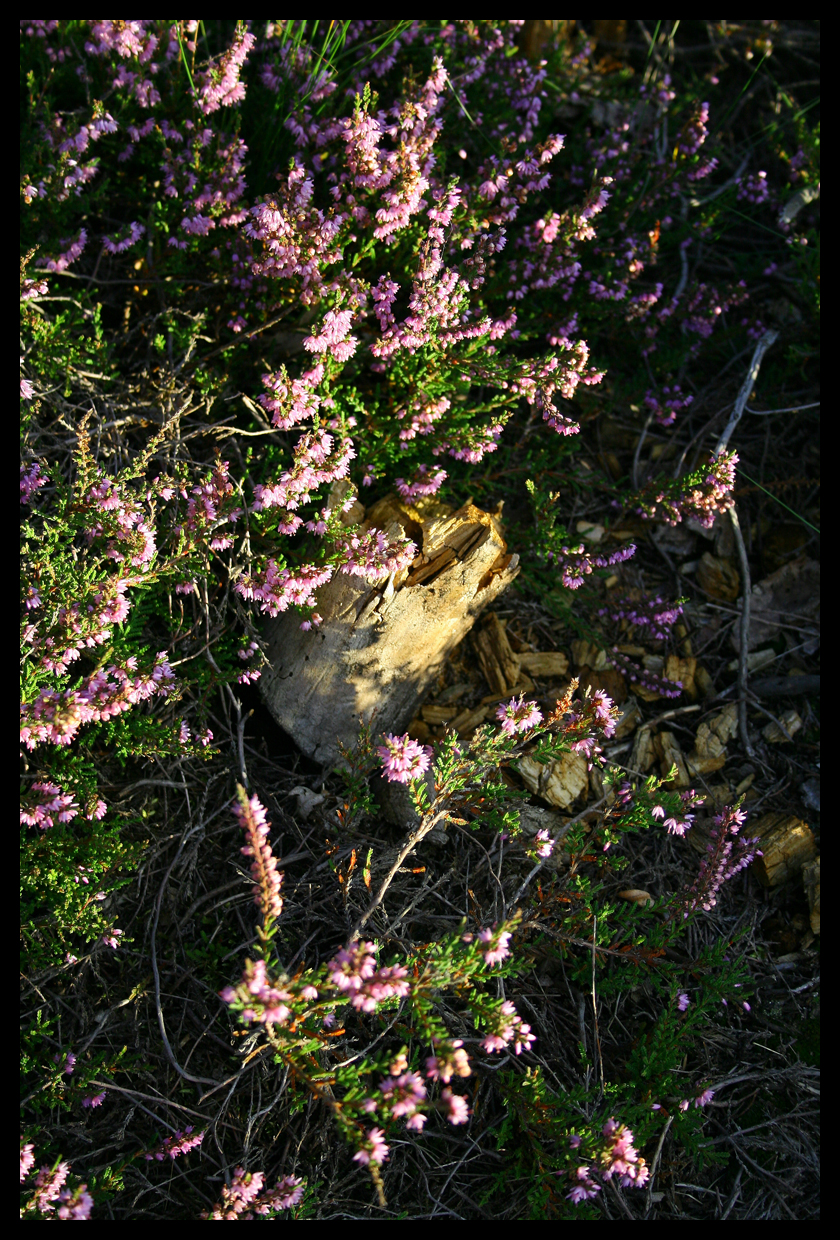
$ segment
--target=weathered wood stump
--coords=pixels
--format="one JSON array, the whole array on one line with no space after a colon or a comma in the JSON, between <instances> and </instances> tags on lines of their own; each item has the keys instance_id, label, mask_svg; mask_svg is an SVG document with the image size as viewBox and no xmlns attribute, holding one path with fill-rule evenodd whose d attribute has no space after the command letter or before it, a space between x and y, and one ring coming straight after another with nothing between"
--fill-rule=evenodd
<instances>
[{"instance_id":1,"label":"weathered wood stump","mask_svg":"<svg viewBox=\"0 0 840 1240\"><path fill-rule=\"evenodd\" d=\"M270 665L260 680L262 695L272 715L308 757L330 767L340 758L339 742L352 749L357 744L361 723L371 724L375 733L404 732L454 647L464 638L481 612L504 591L518 573L518 556L509 554L501 529L500 513L487 513L468 503L454 513L435 501L408 505L390 495L369 510L363 527L377 526L393 536L396 524L422 549L408 569L374 587L356 574L338 574L316 593L322 623L317 630L302 632L299 617L287 612L267 622L265 630Z\"/></svg>"}]
</instances>

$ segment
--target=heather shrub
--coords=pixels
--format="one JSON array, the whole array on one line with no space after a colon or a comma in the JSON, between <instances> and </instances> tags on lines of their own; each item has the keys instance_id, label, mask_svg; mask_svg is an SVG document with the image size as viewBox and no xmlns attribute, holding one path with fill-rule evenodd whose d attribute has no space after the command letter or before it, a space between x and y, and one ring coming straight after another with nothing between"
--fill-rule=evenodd
<instances>
[{"instance_id":1,"label":"heather shrub","mask_svg":"<svg viewBox=\"0 0 840 1240\"><path fill-rule=\"evenodd\" d=\"M515 775L523 755L544 764L577 753L599 772L618 714L606 693L569 690L550 712L521 697L499 705L495 724L426 747L409 737L365 735L344 764L345 795L335 816L336 843L307 845L339 886L350 934L309 947L281 897L284 866L246 767L242 694L261 676L261 618L295 610L304 630L318 629L317 590L338 574L393 581L417 553L411 540L346 524L352 506L395 490L406 502L492 498L518 452L510 529L523 554L523 583L604 649L634 624L667 645L682 603L657 597L603 610L594 585L633 556L632 522L709 525L732 507L738 452L698 431L667 475L641 454L648 434L669 445L704 402L703 376L750 354L767 329L755 292L778 271L807 290L810 332L818 314L818 230L808 208L819 185L819 130L785 100L756 150L734 148L716 111L716 76L676 89L654 44L643 74L600 74L585 37L563 42L535 65L518 48L522 22L340 22L247 22L35 20L22 22L21 495L22 972L32 980L95 976L118 988L159 930L162 894L147 925L119 926L122 892L144 889L184 788L199 787L200 807L167 871L204 842L208 817L249 860L258 915L207 930L191 959L222 1026L273 1068L284 1117L318 1105L318 1124L334 1124L386 1209L383 1166L412 1141L440 1153L481 1106L493 1110L499 1168L483 1187L482 1208L497 1209L510 1176L526 1181L529 1218L596 1218L599 1193L646 1186L652 1171L641 1154L669 1131L697 1167L719 1156L701 1140L710 1081L684 1067L721 1012L748 1011L749 979L735 943L701 950L688 983L676 950L756 852L739 803L722 809L694 884L661 899L616 900L622 840L647 832L663 843L691 829L695 793L605 770L597 815L573 820L562 840L522 832ZM21 1206L28 1216L80 1218L124 1193L134 1163L212 1157L198 1124L126 1139L144 1145L74 1184L53 1132L42 1142L43 1113L97 1108L136 1060L68 1047L42 1006L25 1025L21 1182L45 1159ZM377 908L414 846L444 826L497 849L499 894L486 918L475 903L455 928L430 939L381 942ZM643 416L632 476L606 476L616 540L597 552L569 527L565 497L597 484L575 465L575 448L616 395ZM217 1189L202 1218L311 1217L318 1193L284 1165L270 1185L249 1127L244 1144L213 1134ZM592 994L596 1045L581 1037L577 1079L561 1081L532 1059L538 1020L507 995L538 967L563 969L575 994ZM602 1062L596 1005L633 992L641 977L659 1012L621 1062ZM418 821L393 867L379 843L371 785L381 778L408 786ZM742 219L755 242L739 270L708 278L701 256ZM682 687L623 657L630 678L676 698ZM568 869L544 885L547 860L562 846ZM209 725L222 711L239 743L224 744ZM156 1015L169 1063L177 1063L164 1026L155 964Z\"/></svg>"}]
</instances>

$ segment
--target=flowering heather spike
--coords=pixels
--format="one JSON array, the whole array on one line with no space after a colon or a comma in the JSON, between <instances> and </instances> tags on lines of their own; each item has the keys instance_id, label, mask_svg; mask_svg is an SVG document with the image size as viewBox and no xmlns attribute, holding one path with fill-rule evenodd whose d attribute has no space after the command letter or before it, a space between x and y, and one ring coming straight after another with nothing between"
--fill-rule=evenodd
<instances>
[{"instance_id":1,"label":"flowering heather spike","mask_svg":"<svg viewBox=\"0 0 840 1240\"><path fill-rule=\"evenodd\" d=\"M243 1167L237 1167L230 1184L222 1189L222 1200L213 1210L202 1215L203 1219L213 1221L235 1221L240 1218L251 1221L258 1215L264 1215L275 1209L287 1208L299 1201L302 1194L302 1181L289 1177L280 1180L274 1189L263 1191L265 1177L263 1172L246 1173Z\"/></svg>"},{"instance_id":2,"label":"flowering heather spike","mask_svg":"<svg viewBox=\"0 0 840 1240\"><path fill-rule=\"evenodd\" d=\"M741 839L738 834L747 816L746 810L725 806L715 818L707 851L701 862L698 877L685 896L684 918L700 907L707 911L715 906L719 890L723 883L751 864L755 857L763 855L758 847L759 838Z\"/></svg>"},{"instance_id":3,"label":"flowering heather spike","mask_svg":"<svg viewBox=\"0 0 840 1240\"><path fill-rule=\"evenodd\" d=\"M656 481L650 483L629 504L645 519L660 519L669 525L675 526L684 519L694 518L704 528L711 528L718 514L727 513L734 503L733 493L738 455L736 451L722 453L719 457L711 455L707 465L691 474L668 482Z\"/></svg>"},{"instance_id":4,"label":"flowering heather spike","mask_svg":"<svg viewBox=\"0 0 840 1240\"><path fill-rule=\"evenodd\" d=\"M265 810L256 796L249 799L245 790L241 785L237 785L238 804L233 805L233 812L246 834L247 843L241 850L242 854L252 857L251 872L255 881L255 901L261 909L266 927L281 916L283 903L279 893L283 878L282 873L278 871L268 838L270 827Z\"/></svg>"},{"instance_id":5,"label":"flowering heather spike","mask_svg":"<svg viewBox=\"0 0 840 1240\"><path fill-rule=\"evenodd\" d=\"M34 1146L31 1142L27 1144L22 1144L20 1148L20 1182L22 1183L29 1173L34 1163Z\"/></svg>"},{"instance_id":6,"label":"flowering heather spike","mask_svg":"<svg viewBox=\"0 0 840 1240\"><path fill-rule=\"evenodd\" d=\"M168 1157L173 1160L179 1156L199 1146L203 1140L205 1133L201 1132L194 1136L190 1136L194 1129L190 1124L184 1131L180 1131L166 1138L153 1150L145 1153L144 1158L148 1161L154 1160L161 1161Z\"/></svg>"}]
</instances>

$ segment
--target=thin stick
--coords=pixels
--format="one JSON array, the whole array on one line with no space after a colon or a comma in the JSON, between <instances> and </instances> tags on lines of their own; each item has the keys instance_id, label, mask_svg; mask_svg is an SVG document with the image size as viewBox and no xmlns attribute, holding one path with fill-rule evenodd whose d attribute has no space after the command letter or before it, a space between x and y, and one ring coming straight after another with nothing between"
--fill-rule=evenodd
<instances>
[{"instance_id":1,"label":"thin stick","mask_svg":"<svg viewBox=\"0 0 840 1240\"><path fill-rule=\"evenodd\" d=\"M447 817L447 810L442 810L434 814L432 809L421 821L420 825L411 833L383 882L375 898L353 928L349 936L349 941L352 942L381 902L400 867L408 855L425 836L442 820Z\"/></svg>"},{"instance_id":2,"label":"thin stick","mask_svg":"<svg viewBox=\"0 0 840 1240\"><path fill-rule=\"evenodd\" d=\"M726 448L730 438L743 413L755 382L765 353L775 342L778 337L778 331L769 328L763 335L756 346L747 375L741 387L729 420L721 436L715 449L715 456L719 457Z\"/></svg>"},{"instance_id":3,"label":"thin stick","mask_svg":"<svg viewBox=\"0 0 840 1240\"><path fill-rule=\"evenodd\" d=\"M742 583L742 608L741 612L738 671L739 715L739 731L742 743L749 758L755 757L748 733L747 718L747 699L748 685L747 650L749 630L751 585L748 559L735 505L729 511L740 564ZM765 353L775 342L778 337L778 331L769 328L763 335L755 348L749 369L738 395L732 413L715 449L715 456L719 457L726 449L730 438L742 415L749 399Z\"/></svg>"}]
</instances>

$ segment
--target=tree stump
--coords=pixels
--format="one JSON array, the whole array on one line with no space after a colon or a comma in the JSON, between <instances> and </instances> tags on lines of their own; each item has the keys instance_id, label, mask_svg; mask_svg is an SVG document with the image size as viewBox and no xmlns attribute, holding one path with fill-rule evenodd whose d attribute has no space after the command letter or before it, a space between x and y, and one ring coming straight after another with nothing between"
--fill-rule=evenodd
<instances>
[{"instance_id":1,"label":"tree stump","mask_svg":"<svg viewBox=\"0 0 840 1240\"><path fill-rule=\"evenodd\" d=\"M374 587L356 574L338 574L317 592L317 607L323 621L317 630L302 632L299 617L288 612L268 621L265 628L269 664L260 681L263 698L273 716L309 758L332 767L340 758L339 742L351 749L357 745L361 723L373 725L374 733L404 732L455 646L464 638L481 612L504 591L518 573L518 556L508 553L499 515L484 512L469 502L454 513L433 500L409 505L390 495L369 510L363 528L375 526L392 534L403 531L422 549L408 569Z\"/></svg>"}]
</instances>

